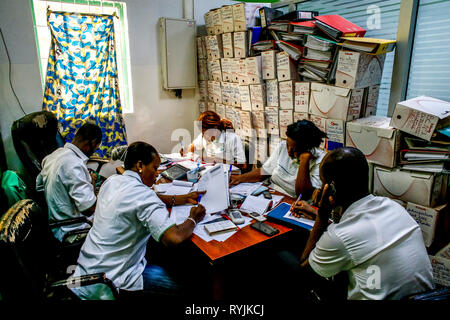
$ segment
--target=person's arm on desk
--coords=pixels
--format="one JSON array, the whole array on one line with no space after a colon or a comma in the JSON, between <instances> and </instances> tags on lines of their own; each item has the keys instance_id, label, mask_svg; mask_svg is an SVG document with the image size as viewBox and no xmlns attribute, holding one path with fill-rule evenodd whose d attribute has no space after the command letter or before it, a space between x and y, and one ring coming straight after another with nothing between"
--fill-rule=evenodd
<instances>
[{"instance_id":1,"label":"person's arm on desk","mask_svg":"<svg viewBox=\"0 0 450 320\"><path fill-rule=\"evenodd\" d=\"M195 191L197 192L193 192L183 195L165 195L157 194L160 199L168 206L191 204L196 205L198 200L198 196L201 194L202 195L206 193L206 191Z\"/></svg>"},{"instance_id":2,"label":"person's arm on desk","mask_svg":"<svg viewBox=\"0 0 450 320\"><path fill-rule=\"evenodd\" d=\"M183 223L179 225L175 225L171 227L165 231L161 238L161 241L164 245L169 246L176 245L182 242L191 236L193 231L197 224L197 223L201 221L205 215L205 209L201 204L191 209L189 217Z\"/></svg>"},{"instance_id":3,"label":"person's arm on desk","mask_svg":"<svg viewBox=\"0 0 450 320\"><path fill-rule=\"evenodd\" d=\"M247 173L239 175L233 175L231 176L230 185L234 185L245 182L258 182L263 180L269 175L263 175L260 167Z\"/></svg>"},{"instance_id":4,"label":"person's arm on desk","mask_svg":"<svg viewBox=\"0 0 450 320\"><path fill-rule=\"evenodd\" d=\"M301 267L305 267L309 266L308 258L312 250L314 249L317 242L328 227L328 223L332 208L331 209L330 199L329 199L331 191L327 183L321 192L319 206L318 211L313 229L311 231L303 252L301 258Z\"/></svg>"}]
</instances>

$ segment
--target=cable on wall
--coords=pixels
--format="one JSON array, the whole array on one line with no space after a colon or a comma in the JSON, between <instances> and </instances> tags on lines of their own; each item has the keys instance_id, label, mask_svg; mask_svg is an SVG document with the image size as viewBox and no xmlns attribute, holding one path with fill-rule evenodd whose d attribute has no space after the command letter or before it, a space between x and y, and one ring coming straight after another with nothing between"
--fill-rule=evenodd
<instances>
[{"instance_id":1,"label":"cable on wall","mask_svg":"<svg viewBox=\"0 0 450 320\"><path fill-rule=\"evenodd\" d=\"M17 96L12 83L11 76L12 66L10 57L9 53L4 37L1 27L0 29L0 33L2 37L2 39L6 52L9 64L9 83L12 91L23 113L26 115L26 113L23 108Z\"/></svg>"}]
</instances>

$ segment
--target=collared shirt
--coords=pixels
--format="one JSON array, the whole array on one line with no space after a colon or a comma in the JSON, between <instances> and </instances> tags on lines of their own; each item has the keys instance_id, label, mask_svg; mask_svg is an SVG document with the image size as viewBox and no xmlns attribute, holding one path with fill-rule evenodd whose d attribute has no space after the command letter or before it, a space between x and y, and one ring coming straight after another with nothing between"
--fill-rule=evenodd
<instances>
[{"instance_id":1,"label":"collared shirt","mask_svg":"<svg viewBox=\"0 0 450 320\"><path fill-rule=\"evenodd\" d=\"M117 288L132 291L143 289L143 279L142 274L146 265L145 255L147 242L151 236L158 242L167 229L176 224L175 220L170 217L165 205L152 189L143 184L139 175L133 171L126 170L122 175L113 175L104 182L98 195L94 223L81 249L74 276L104 272ZM89 286L73 290L78 295L84 299L100 299L105 298L104 288L100 286Z\"/></svg>"},{"instance_id":2,"label":"collared shirt","mask_svg":"<svg viewBox=\"0 0 450 320\"><path fill-rule=\"evenodd\" d=\"M296 197L295 186L299 165L298 159L292 159L289 155L287 150L286 141L282 141L278 145L276 149L266 161L261 169L263 175L271 175L272 187L278 191L287 194L292 197ZM310 178L312 186L317 189L322 185L319 174L319 167L322 160L325 155L325 152L317 148L315 148L312 153L315 158L310 160L309 166L310 170Z\"/></svg>"},{"instance_id":3,"label":"collared shirt","mask_svg":"<svg viewBox=\"0 0 450 320\"><path fill-rule=\"evenodd\" d=\"M342 271L346 271L349 277L348 296L349 300L372 299L376 300L387 299L399 299L409 294L413 294L433 288L433 280L432 269L423 240L420 227L402 206L388 198L369 195L351 204L343 214L339 223L332 223L323 234L309 256L309 264L315 272L324 277L330 277Z\"/></svg>"},{"instance_id":4,"label":"collared shirt","mask_svg":"<svg viewBox=\"0 0 450 320\"><path fill-rule=\"evenodd\" d=\"M219 159L225 159L227 163L232 163L236 162L240 164L246 163L246 158L244 148L241 140L239 136L233 132L228 131L222 131L219 137L213 141L206 140L201 134L192 142L196 150L205 150L205 154L207 157Z\"/></svg>"},{"instance_id":5,"label":"collared shirt","mask_svg":"<svg viewBox=\"0 0 450 320\"><path fill-rule=\"evenodd\" d=\"M49 221L57 221L72 218L80 217L82 212L90 208L95 204L96 198L88 169L86 165L88 158L79 148L70 143L66 143L63 148L59 148L42 160L42 170L36 180L36 191L44 191L48 207ZM88 224L78 224L53 229L54 236L61 241L67 232L88 227Z\"/></svg>"}]
</instances>

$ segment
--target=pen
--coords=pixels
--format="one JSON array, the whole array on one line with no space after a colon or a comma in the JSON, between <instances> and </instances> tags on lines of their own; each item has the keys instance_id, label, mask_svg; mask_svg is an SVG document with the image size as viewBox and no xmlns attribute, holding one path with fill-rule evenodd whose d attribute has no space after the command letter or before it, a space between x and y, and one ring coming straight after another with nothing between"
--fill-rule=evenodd
<instances>
[{"instance_id":1,"label":"pen","mask_svg":"<svg viewBox=\"0 0 450 320\"><path fill-rule=\"evenodd\" d=\"M229 181L231 177L232 168L232 164L230 164L229 171Z\"/></svg>"},{"instance_id":2,"label":"pen","mask_svg":"<svg viewBox=\"0 0 450 320\"><path fill-rule=\"evenodd\" d=\"M291 207L290 212L291 210L291 214L295 206L298 202L299 201L301 200L302 194L299 194L298 198L296 200Z\"/></svg>"},{"instance_id":3,"label":"pen","mask_svg":"<svg viewBox=\"0 0 450 320\"><path fill-rule=\"evenodd\" d=\"M202 197L202 194L199 194L198 197L198 203L199 205Z\"/></svg>"}]
</instances>

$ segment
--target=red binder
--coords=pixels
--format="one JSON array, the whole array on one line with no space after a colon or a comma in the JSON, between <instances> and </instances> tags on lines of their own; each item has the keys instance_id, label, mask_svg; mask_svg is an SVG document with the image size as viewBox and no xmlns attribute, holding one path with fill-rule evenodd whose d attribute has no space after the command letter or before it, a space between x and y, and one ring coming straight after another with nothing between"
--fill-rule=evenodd
<instances>
[{"instance_id":1,"label":"red binder","mask_svg":"<svg viewBox=\"0 0 450 320\"><path fill-rule=\"evenodd\" d=\"M320 16L316 16L316 26L321 29L327 33L332 32L331 36L335 38L339 38L345 36L362 37L366 34L366 30L359 26L347 20L339 15L324 15Z\"/></svg>"}]
</instances>

